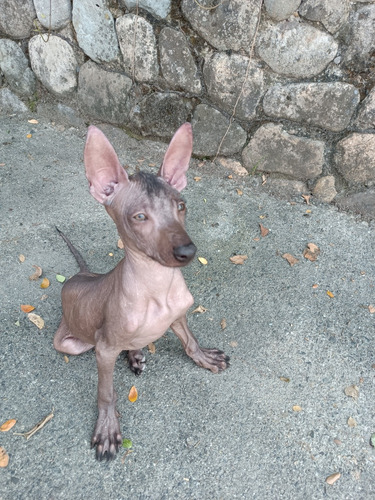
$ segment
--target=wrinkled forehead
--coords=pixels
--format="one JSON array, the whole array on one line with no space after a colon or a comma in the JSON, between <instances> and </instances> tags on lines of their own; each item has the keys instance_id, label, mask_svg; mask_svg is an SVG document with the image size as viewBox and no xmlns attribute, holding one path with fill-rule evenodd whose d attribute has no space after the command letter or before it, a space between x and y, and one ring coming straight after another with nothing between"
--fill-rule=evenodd
<instances>
[{"instance_id":1,"label":"wrinkled forehead","mask_svg":"<svg viewBox=\"0 0 375 500\"><path fill-rule=\"evenodd\" d=\"M129 177L129 183L126 189L126 195L123 200L122 205L122 209L130 212L134 210L148 207L157 209L163 206L169 205L172 201L178 201L182 200L181 194L171 186L163 179L153 174L144 172L140 172Z\"/></svg>"}]
</instances>

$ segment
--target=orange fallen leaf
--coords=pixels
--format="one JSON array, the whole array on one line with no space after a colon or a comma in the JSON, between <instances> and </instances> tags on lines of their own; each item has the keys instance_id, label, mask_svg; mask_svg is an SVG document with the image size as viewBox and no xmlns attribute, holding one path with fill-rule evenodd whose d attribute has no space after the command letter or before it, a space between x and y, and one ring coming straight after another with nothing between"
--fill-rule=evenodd
<instances>
[{"instance_id":1,"label":"orange fallen leaf","mask_svg":"<svg viewBox=\"0 0 375 500\"><path fill-rule=\"evenodd\" d=\"M326 483L330 485L333 485L341 476L341 474L337 472L337 473L332 474L326 478Z\"/></svg>"},{"instance_id":2,"label":"orange fallen leaf","mask_svg":"<svg viewBox=\"0 0 375 500\"><path fill-rule=\"evenodd\" d=\"M235 264L238 265L243 265L246 259L247 261L248 257L247 255L236 255L231 257L230 256L230 261Z\"/></svg>"},{"instance_id":3,"label":"orange fallen leaf","mask_svg":"<svg viewBox=\"0 0 375 500\"><path fill-rule=\"evenodd\" d=\"M0 447L0 467L4 468L7 467L7 466L9 462L9 457L4 448Z\"/></svg>"},{"instance_id":4,"label":"orange fallen leaf","mask_svg":"<svg viewBox=\"0 0 375 500\"><path fill-rule=\"evenodd\" d=\"M22 263L25 262L25 256L22 254L20 254L18 258L20 259L18 260Z\"/></svg>"},{"instance_id":5,"label":"orange fallen leaf","mask_svg":"<svg viewBox=\"0 0 375 500\"><path fill-rule=\"evenodd\" d=\"M43 319L38 315L33 313L29 313L28 315L28 319L40 329L43 329L45 324Z\"/></svg>"},{"instance_id":6,"label":"orange fallen leaf","mask_svg":"<svg viewBox=\"0 0 375 500\"><path fill-rule=\"evenodd\" d=\"M240 196L242 196L243 195L243 191L240 189L236 189L237 194Z\"/></svg>"},{"instance_id":7,"label":"orange fallen leaf","mask_svg":"<svg viewBox=\"0 0 375 500\"><path fill-rule=\"evenodd\" d=\"M295 405L292 407L293 411L297 412L301 412L302 410L302 409L299 405Z\"/></svg>"},{"instance_id":8,"label":"orange fallen leaf","mask_svg":"<svg viewBox=\"0 0 375 500\"><path fill-rule=\"evenodd\" d=\"M120 249L123 249L124 247L124 245L121 239L122 238L120 238L117 243L117 247Z\"/></svg>"},{"instance_id":9,"label":"orange fallen leaf","mask_svg":"<svg viewBox=\"0 0 375 500\"><path fill-rule=\"evenodd\" d=\"M32 134L27 134L26 136L28 139L32 137Z\"/></svg>"},{"instance_id":10,"label":"orange fallen leaf","mask_svg":"<svg viewBox=\"0 0 375 500\"><path fill-rule=\"evenodd\" d=\"M129 393L128 397L129 401L133 403L134 402L136 401L138 397L138 393L136 387L134 386L132 386Z\"/></svg>"},{"instance_id":11,"label":"orange fallen leaf","mask_svg":"<svg viewBox=\"0 0 375 500\"><path fill-rule=\"evenodd\" d=\"M330 291L328 289L326 293L330 298L334 298L334 294Z\"/></svg>"},{"instance_id":12,"label":"orange fallen leaf","mask_svg":"<svg viewBox=\"0 0 375 500\"><path fill-rule=\"evenodd\" d=\"M317 284L316 284L312 285L313 290L314 289L316 289L320 286Z\"/></svg>"},{"instance_id":13,"label":"orange fallen leaf","mask_svg":"<svg viewBox=\"0 0 375 500\"><path fill-rule=\"evenodd\" d=\"M263 237L267 236L269 233L269 229L264 227L261 223L259 225L262 238Z\"/></svg>"},{"instance_id":14,"label":"orange fallen leaf","mask_svg":"<svg viewBox=\"0 0 375 500\"><path fill-rule=\"evenodd\" d=\"M37 280L42 274L42 268L40 266L34 265L31 267L35 268L35 272L31 275L29 277L30 280Z\"/></svg>"},{"instance_id":15,"label":"orange fallen leaf","mask_svg":"<svg viewBox=\"0 0 375 500\"><path fill-rule=\"evenodd\" d=\"M195 180L193 181L199 182L201 179L201 177L197 176L196 175L193 179Z\"/></svg>"},{"instance_id":16,"label":"orange fallen leaf","mask_svg":"<svg viewBox=\"0 0 375 500\"><path fill-rule=\"evenodd\" d=\"M231 174L229 174L227 178L229 179L233 179L233 175Z\"/></svg>"},{"instance_id":17,"label":"orange fallen leaf","mask_svg":"<svg viewBox=\"0 0 375 500\"><path fill-rule=\"evenodd\" d=\"M375 306L371 305L368 306L368 307L370 314L374 314L375 312Z\"/></svg>"},{"instance_id":18,"label":"orange fallen leaf","mask_svg":"<svg viewBox=\"0 0 375 500\"><path fill-rule=\"evenodd\" d=\"M20 307L23 312L25 313L29 313L35 309L35 307L31 305L21 305Z\"/></svg>"},{"instance_id":19,"label":"orange fallen leaf","mask_svg":"<svg viewBox=\"0 0 375 500\"><path fill-rule=\"evenodd\" d=\"M34 124L38 124L38 120L34 119L30 119L29 121L28 119L28 123Z\"/></svg>"},{"instance_id":20,"label":"orange fallen leaf","mask_svg":"<svg viewBox=\"0 0 375 500\"><path fill-rule=\"evenodd\" d=\"M308 243L306 248L303 253L303 256L307 259L313 262L316 261L320 253L320 250L318 246L313 243Z\"/></svg>"},{"instance_id":21,"label":"orange fallen leaf","mask_svg":"<svg viewBox=\"0 0 375 500\"><path fill-rule=\"evenodd\" d=\"M148 350L151 354L155 354L156 350L156 347L154 343L152 342L148 344Z\"/></svg>"},{"instance_id":22,"label":"orange fallen leaf","mask_svg":"<svg viewBox=\"0 0 375 500\"><path fill-rule=\"evenodd\" d=\"M50 282L49 282L48 278L43 278L42 282L40 286L43 289L48 288L50 286Z\"/></svg>"},{"instance_id":23,"label":"orange fallen leaf","mask_svg":"<svg viewBox=\"0 0 375 500\"><path fill-rule=\"evenodd\" d=\"M15 419L9 419L0 426L0 431L2 432L6 432L8 431L16 424L17 420Z\"/></svg>"},{"instance_id":24,"label":"orange fallen leaf","mask_svg":"<svg viewBox=\"0 0 375 500\"><path fill-rule=\"evenodd\" d=\"M292 255L288 253L286 253L282 255L282 259L283 258L292 266L299 262L299 260L297 259Z\"/></svg>"},{"instance_id":25,"label":"orange fallen leaf","mask_svg":"<svg viewBox=\"0 0 375 500\"><path fill-rule=\"evenodd\" d=\"M66 355L64 355L64 359L65 363L69 363L69 357Z\"/></svg>"},{"instance_id":26,"label":"orange fallen leaf","mask_svg":"<svg viewBox=\"0 0 375 500\"><path fill-rule=\"evenodd\" d=\"M221 327L222 331L223 330L227 327L227 323L225 318L223 318L220 323Z\"/></svg>"}]
</instances>

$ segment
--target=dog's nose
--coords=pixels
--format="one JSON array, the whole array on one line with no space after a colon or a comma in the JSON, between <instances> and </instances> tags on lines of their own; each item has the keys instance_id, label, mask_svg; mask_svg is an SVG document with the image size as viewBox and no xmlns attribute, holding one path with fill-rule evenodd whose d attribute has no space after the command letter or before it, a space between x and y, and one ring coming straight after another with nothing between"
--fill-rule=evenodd
<instances>
[{"instance_id":1,"label":"dog's nose","mask_svg":"<svg viewBox=\"0 0 375 500\"><path fill-rule=\"evenodd\" d=\"M176 260L180 262L188 263L195 256L196 250L197 250L195 245L191 242L191 243L177 247L173 248L173 253Z\"/></svg>"}]
</instances>

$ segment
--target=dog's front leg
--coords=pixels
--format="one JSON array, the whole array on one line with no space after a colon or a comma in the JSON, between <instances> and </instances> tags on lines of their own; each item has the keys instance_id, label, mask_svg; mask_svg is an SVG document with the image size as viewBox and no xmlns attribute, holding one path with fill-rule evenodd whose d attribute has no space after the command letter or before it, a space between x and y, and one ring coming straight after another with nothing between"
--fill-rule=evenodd
<instances>
[{"instance_id":1,"label":"dog's front leg","mask_svg":"<svg viewBox=\"0 0 375 500\"><path fill-rule=\"evenodd\" d=\"M187 355L192 358L197 365L210 370L215 373L216 373L225 369L229 366L229 358L223 351L216 349L209 349L200 347L197 340L188 327L186 316L183 316L171 324L170 326L172 330L180 340Z\"/></svg>"},{"instance_id":2,"label":"dog's front leg","mask_svg":"<svg viewBox=\"0 0 375 500\"><path fill-rule=\"evenodd\" d=\"M119 416L116 409L116 395L113 385L113 375L114 367L119 351L110 349L107 345L96 344L96 356L98 372L98 416L97 421L91 442L92 447L96 446L96 457L99 461L107 457L107 460L113 459L122 440L119 423Z\"/></svg>"}]
</instances>

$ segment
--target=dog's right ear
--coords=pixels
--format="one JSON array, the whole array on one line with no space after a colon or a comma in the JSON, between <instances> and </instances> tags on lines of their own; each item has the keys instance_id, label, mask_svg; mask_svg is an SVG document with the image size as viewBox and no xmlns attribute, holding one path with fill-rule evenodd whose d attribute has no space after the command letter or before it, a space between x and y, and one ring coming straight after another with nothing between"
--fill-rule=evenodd
<instances>
[{"instance_id":1,"label":"dog's right ear","mask_svg":"<svg viewBox=\"0 0 375 500\"><path fill-rule=\"evenodd\" d=\"M86 172L86 176L88 180L90 192L94 198L102 204L107 205L110 203L121 183L128 183L128 178L127 173L121 165L114 149L109 141L103 133L96 126L89 126L84 153L84 160Z\"/></svg>"}]
</instances>

